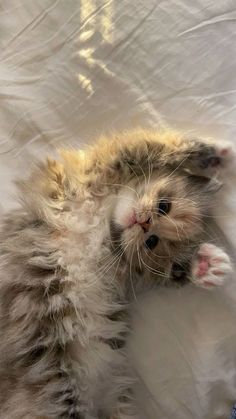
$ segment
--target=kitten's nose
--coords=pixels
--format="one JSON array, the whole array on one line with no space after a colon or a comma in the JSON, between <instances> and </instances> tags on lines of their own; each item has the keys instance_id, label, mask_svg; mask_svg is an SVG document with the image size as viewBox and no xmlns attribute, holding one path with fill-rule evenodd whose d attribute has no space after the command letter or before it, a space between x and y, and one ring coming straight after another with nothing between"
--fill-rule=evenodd
<instances>
[{"instance_id":1,"label":"kitten's nose","mask_svg":"<svg viewBox=\"0 0 236 419\"><path fill-rule=\"evenodd\" d=\"M142 228L145 233L149 231L151 220L151 218L148 218L146 221L142 222L138 222L138 223Z\"/></svg>"}]
</instances>

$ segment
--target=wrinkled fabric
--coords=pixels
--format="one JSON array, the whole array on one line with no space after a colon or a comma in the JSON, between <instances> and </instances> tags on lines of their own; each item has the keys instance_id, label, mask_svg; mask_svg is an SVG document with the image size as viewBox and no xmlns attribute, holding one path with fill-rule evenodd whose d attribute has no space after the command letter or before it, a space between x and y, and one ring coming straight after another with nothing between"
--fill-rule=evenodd
<instances>
[{"instance_id":1,"label":"wrinkled fabric","mask_svg":"<svg viewBox=\"0 0 236 419\"><path fill-rule=\"evenodd\" d=\"M192 0L0 0L0 173L1 209L5 210L14 206L12 180L27 173L34 157L41 158L47 154L55 154L55 148L63 146L80 146L101 133L140 126L154 127L171 126L194 134L209 135L235 142L236 129L236 10L234 1ZM131 349L139 381L138 392L143 418L158 419L204 419L229 418L236 396L236 360L235 301L236 291L233 279L227 288L211 293L190 287L182 290L161 290L137 305ZM235 209L236 205L235 176L233 172L227 175L225 191L216 206L217 219L229 242L234 257L236 245Z\"/></svg>"}]
</instances>

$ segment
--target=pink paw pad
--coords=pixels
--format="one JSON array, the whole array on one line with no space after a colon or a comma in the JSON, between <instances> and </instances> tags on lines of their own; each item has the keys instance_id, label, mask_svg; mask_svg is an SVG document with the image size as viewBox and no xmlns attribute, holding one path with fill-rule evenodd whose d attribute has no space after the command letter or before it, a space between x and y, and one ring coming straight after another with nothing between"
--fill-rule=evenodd
<instances>
[{"instance_id":1,"label":"pink paw pad","mask_svg":"<svg viewBox=\"0 0 236 419\"><path fill-rule=\"evenodd\" d=\"M229 148L222 148L219 152L220 156L222 157L226 157L229 153Z\"/></svg>"},{"instance_id":2,"label":"pink paw pad","mask_svg":"<svg viewBox=\"0 0 236 419\"><path fill-rule=\"evenodd\" d=\"M201 257L199 261L198 268L197 276L200 277L206 274L208 270L209 266L209 262L206 257Z\"/></svg>"},{"instance_id":3,"label":"pink paw pad","mask_svg":"<svg viewBox=\"0 0 236 419\"><path fill-rule=\"evenodd\" d=\"M213 286L222 285L225 281L228 275L232 270L232 269L229 257L223 250L212 244L204 243L200 247L196 255L193 260L192 265L192 282L199 286L206 288L212 288Z\"/></svg>"},{"instance_id":4,"label":"pink paw pad","mask_svg":"<svg viewBox=\"0 0 236 419\"><path fill-rule=\"evenodd\" d=\"M224 142L216 144L216 154L225 168L230 162L235 162L235 155L236 157L235 151L235 147L230 143L224 141Z\"/></svg>"}]
</instances>

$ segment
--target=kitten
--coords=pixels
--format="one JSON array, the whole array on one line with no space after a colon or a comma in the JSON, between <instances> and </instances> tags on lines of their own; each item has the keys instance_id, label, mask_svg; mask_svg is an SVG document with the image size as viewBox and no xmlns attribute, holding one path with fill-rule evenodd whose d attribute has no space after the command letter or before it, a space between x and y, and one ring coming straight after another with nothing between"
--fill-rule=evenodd
<instances>
[{"instance_id":1,"label":"kitten","mask_svg":"<svg viewBox=\"0 0 236 419\"><path fill-rule=\"evenodd\" d=\"M200 286L209 287L223 283L231 267L228 255L214 245L203 242L204 223L220 184L214 177L219 168L226 166L232 154L229 146L217 146L212 142L186 138L175 132L160 133L136 131L101 139L91 147L80 151L62 151L61 162L49 160L35 169L29 179L18 183L21 208L4 217L1 235L0 319L0 419L116 419L136 417L130 389L131 383L123 345L128 327L124 311L136 282L183 280L182 276Z\"/></svg>"}]
</instances>

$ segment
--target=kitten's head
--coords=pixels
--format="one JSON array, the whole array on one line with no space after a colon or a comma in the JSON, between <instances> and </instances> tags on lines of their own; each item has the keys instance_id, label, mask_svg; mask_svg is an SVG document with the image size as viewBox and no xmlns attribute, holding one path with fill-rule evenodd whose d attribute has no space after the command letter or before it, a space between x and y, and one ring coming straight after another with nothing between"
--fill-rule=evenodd
<instances>
[{"instance_id":1,"label":"kitten's head","mask_svg":"<svg viewBox=\"0 0 236 419\"><path fill-rule=\"evenodd\" d=\"M116 198L111 223L111 236L113 245L117 252L120 252L128 263L139 272L149 271L155 273L159 271L168 271L174 261L183 261L194 242L198 241L204 227L204 219L209 207L209 194L216 188L209 179L197 176L192 176L186 173L169 175L154 173L149 181L138 178L134 179L121 188Z\"/></svg>"}]
</instances>

